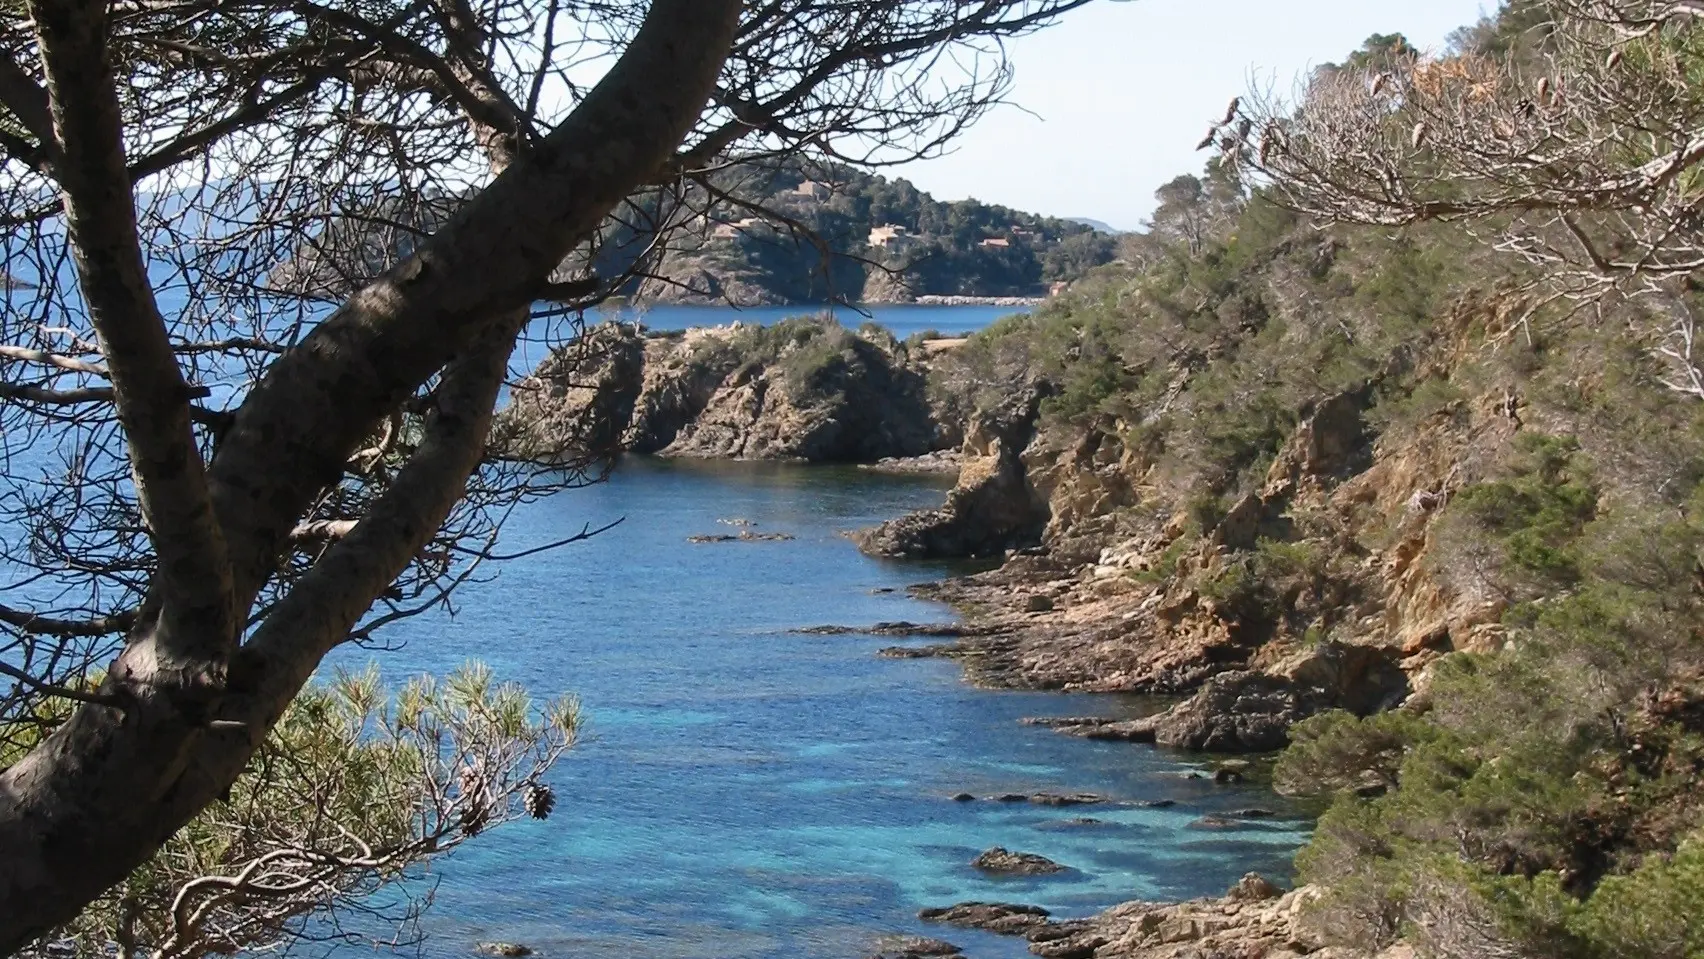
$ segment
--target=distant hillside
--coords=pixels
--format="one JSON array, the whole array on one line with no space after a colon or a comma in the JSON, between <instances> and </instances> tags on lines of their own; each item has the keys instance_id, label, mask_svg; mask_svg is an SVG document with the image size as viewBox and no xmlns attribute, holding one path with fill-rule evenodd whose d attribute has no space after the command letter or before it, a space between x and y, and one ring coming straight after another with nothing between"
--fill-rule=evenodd
<instances>
[{"instance_id":1,"label":"distant hillside","mask_svg":"<svg viewBox=\"0 0 1704 959\"><path fill-rule=\"evenodd\" d=\"M1101 232L1113 235L1117 235L1124 232L1100 220L1086 217L1070 217L1065 219L1070 222L1084 225Z\"/></svg>"},{"instance_id":2,"label":"distant hillside","mask_svg":"<svg viewBox=\"0 0 1704 959\"><path fill-rule=\"evenodd\" d=\"M1073 279L1114 259L1118 239L1087 224L966 200L943 203L902 179L891 180L843 168L764 167L737 164L686 190L684 206L637 206L605 227L590 263L576 258L563 267L575 274L589 267L600 277L620 276L642 257L655 257L655 223L671 223L666 252L620 293L638 300L664 302L732 302L744 305L911 301L919 297L1045 297L1058 282ZM365 216L335 221L309 246L274 270L270 280L279 288L326 297L341 296L375 274L454 213L457 197L380 198Z\"/></svg>"},{"instance_id":3,"label":"distant hillside","mask_svg":"<svg viewBox=\"0 0 1704 959\"><path fill-rule=\"evenodd\" d=\"M941 202L902 179L891 180L846 169L820 170L738 168L716 185L738 199L694 224L692 235L678 242L657 271L661 276L632 291L644 299L698 301L725 298L744 303L809 303L839 299L878 302L908 301L920 296L1046 296L1055 282L1071 279L1114 258L1117 240L1087 225L968 200ZM774 212L773 218L744 213L745 203ZM794 224L824 240L828 255L811 242Z\"/></svg>"}]
</instances>

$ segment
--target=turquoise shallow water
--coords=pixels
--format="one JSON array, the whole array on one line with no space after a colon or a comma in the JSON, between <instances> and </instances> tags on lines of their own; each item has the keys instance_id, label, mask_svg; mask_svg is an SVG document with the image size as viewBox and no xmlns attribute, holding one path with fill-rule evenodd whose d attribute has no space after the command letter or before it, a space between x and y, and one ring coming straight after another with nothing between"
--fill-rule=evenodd
<instances>
[{"instance_id":1,"label":"turquoise shallow water","mask_svg":"<svg viewBox=\"0 0 1704 959\"><path fill-rule=\"evenodd\" d=\"M387 636L403 648L378 657L387 675L446 670L474 655L541 694L577 693L589 718L588 737L554 772L559 811L548 821L518 823L484 836L433 868L436 902L424 921L428 956L463 956L478 939L520 940L548 956L713 959L720 957L855 957L881 932L933 933L959 943L977 958L1026 955L1021 941L930 927L912 918L918 908L975 898L1031 902L1081 915L1128 898L1217 894L1250 868L1282 876L1307 823L1282 817L1223 832L1189 828L1201 815L1257 805L1287 811L1271 794L1186 777L1201 765L1136 746L1073 739L1016 723L1024 715L1129 712L1143 704L1111 698L982 691L967 687L951 662L878 659L887 638L790 634L810 624L944 620L949 611L882 590L940 576L942 565L885 563L860 556L841 532L941 500L942 482L820 467L633 461L605 485L552 497L528 506L504 536L511 552L623 516L627 522L592 541L506 564L495 581L468 586L453 617L411 620ZM1128 802L1175 799L1170 809L1114 805L1065 808L950 801L951 794L1091 790ZM995 844L1048 855L1073 871L1045 879L989 879L967 865L980 850ZM798 538L784 543L687 544L688 535L729 531L716 520L738 516ZM363 662L369 654L351 650L340 661ZM1081 815L1104 821L1098 826L1071 825Z\"/></svg>"}]
</instances>

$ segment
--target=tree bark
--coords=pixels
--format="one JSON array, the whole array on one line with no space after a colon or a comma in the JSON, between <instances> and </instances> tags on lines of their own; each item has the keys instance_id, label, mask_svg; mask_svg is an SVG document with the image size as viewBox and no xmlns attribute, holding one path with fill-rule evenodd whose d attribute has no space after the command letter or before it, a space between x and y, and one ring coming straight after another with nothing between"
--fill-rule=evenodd
<instances>
[{"instance_id":1,"label":"tree bark","mask_svg":"<svg viewBox=\"0 0 1704 959\"><path fill-rule=\"evenodd\" d=\"M190 392L178 366L144 266L123 144L120 109L105 39L108 28L104 0L32 0L28 8L36 27L60 160L56 170L83 301L106 356L114 404L125 436L140 508L158 560L151 586L163 612L152 631L159 669L183 673L178 683L186 690L216 684L226 658L235 646L239 625L223 537L215 519L202 461L191 427Z\"/></svg>"},{"instance_id":2,"label":"tree bark","mask_svg":"<svg viewBox=\"0 0 1704 959\"><path fill-rule=\"evenodd\" d=\"M278 359L241 405L206 475L235 610L250 607L315 493L340 477L346 459L386 415L447 364L429 437L362 521L323 556L232 657L227 675L217 669L219 636L198 635L217 695L188 701L160 624L180 615L166 595L156 620L140 625L101 690L128 704L122 708L87 705L18 764L0 773L0 953L10 953L68 919L155 852L161 843L225 790L318 664L437 529L477 462L506 358L533 295L568 251L591 236L607 212L672 156L705 106L733 40L741 0L653 0L644 25L610 73L567 119L493 182L417 253L353 297L296 348ZM36 0L49 18L104 7L98 0ZM111 262L102 257L85 265L111 282ZM99 202L120 203L130 217L129 193Z\"/></svg>"}]
</instances>

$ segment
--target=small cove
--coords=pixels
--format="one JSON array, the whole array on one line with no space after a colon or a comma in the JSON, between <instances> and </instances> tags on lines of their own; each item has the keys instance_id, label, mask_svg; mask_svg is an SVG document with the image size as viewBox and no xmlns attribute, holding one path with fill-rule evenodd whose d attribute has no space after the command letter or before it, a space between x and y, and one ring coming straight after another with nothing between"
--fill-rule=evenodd
<instances>
[{"instance_id":1,"label":"small cove","mask_svg":"<svg viewBox=\"0 0 1704 959\"><path fill-rule=\"evenodd\" d=\"M1077 916L1132 898L1176 898L1218 893L1251 868L1282 877L1308 823L1257 786L1221 786L1189 775L1207 764L1137 746L1074 739L1017 723L1022 716L1130 712L1146 707L1140 700L972 689L950 661L880 659L891 638L791 633L820 623L866 625L885 620L944 621L951 611L904 595L905 585L951 573L945 564L881 562L861 556L841 532L939 502L948 484L942 477L890 477L852 468L630 460L606 484L549 497L522 508L505 533L504 550L516 552L625 516L624 524L587 542L518 560L457 595L457 613L406 621L384 636L402 649L380 655L346 649L334 662L354 666L375 657L388 677L447 670L474 656L541 695L576 693L588 718L586 739L552 773L560 803L550 821L517 823L485 836L432 868L436 902L423 921L427 956L464 956L478 939L523 941L549 957L845 957L867 955L874 934L900 932L944 936L978 957L1026 956L1023 942L921 924L916 909L970 899L1030 902ZM1073 868L1059 877L991 880L969 867L969 859L993 844L1043 854ZM1115 803L1065 808L949 797L1039 791L1100 793ZM687 543L688 536L731 531L731 518L796 537L786 542ZM1218 830L1194 827L1201 816L1261 806L1281 814Z\"/></svg>"}]
</instances>

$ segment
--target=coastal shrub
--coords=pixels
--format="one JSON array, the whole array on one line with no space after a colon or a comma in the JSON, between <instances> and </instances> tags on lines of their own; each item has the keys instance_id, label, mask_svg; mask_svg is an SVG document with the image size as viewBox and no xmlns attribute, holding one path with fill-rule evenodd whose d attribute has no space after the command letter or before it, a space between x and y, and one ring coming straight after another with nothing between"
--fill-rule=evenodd
<instances>
[{"instance_id":1,"label":"coastal shrub","mask_svg":"<svg viewBox=\"0 0 1704 959\"><path fill-rule=\"evenodd\" d=\"M1377 392L1374 404L1365 413L1365 420L1379 433L1413 429L1429 418L1448 409L1465 398L1465 392L1455 382L1443 377L1430 377L1422 380L1409 390L1387 388Z\"/></svg>"},{"instance_id":2,"label":"coastal shrub","mask_svg":"<svg viewBox=\"0 0 1704 959\"><path fill-rule=\"evenodd\" d=\"M1334 710L1306 719L1290 728L1291 745L1280 757L1274 769L1274 785L1283 793L1302 796L1330 796L1346 789L1374 793L1394 787L1401 763L1413 746L1424 743L1442 734L1440 728L1409 711L1393 711L1362 718L1342 710Z\"/></svg>"},{"instance_id":3,"label":"coastal shrub","mask_svg":"<svg viewBox=\"0 0 1704 959\"><path fill-rule=\"evenodd\" d=\"M1200 594L1211 601L1224 613L1237 620L1262 619L1269 609L1269 594L1255 572L1250 558L1245 555L1230 558L1204 576L1198 584Z\"/></svg>"},{"instance_id":4,"label":"coastal shrub","mask_svg":"<svg viewBox=\"0 0 1704 959\"><path fill-rule=\"evenodd\" d=\"M1324 551L1315 543L1306 540L1286 541L1262 537L1257 540L1254 555L1254 567L1257 574L1266 581L1291 581L1299 579L1315 580L1324 570Z\"/></svg>"},{"instance_id":5,"label":"coastal shrub","mask_svg":"<svg viewBox=\"0 0 1704 959\"><path fill-rule=\"evenodd\" d=\"M857 331L857 336L864 341L873 345L887 353L896 353L901 347L901 341L886 327L870 319L860 324Z\"/></svg>"},{"instance_id":6,"label":"coastal shrub","mask_svg":"<svg viewBox=\"0 0 1704 959\"><path fill-rule=\"evenodd\" d=\"M1516 437L1514 458L1506 477L1466 486L1452 499L1442 534L1453 546L1440 553L1439 564L1455 562L1463 552L1476 554L1462 564L1494 575L1496 586L1511 595L1528 597L1554 587L1576 583L1581 576L1579 547L1583 530L1596 514L1599 493L1580 457L1576 439L1524 432Z\"/></svg>"},{"instance_id":7,"label":"coastal shrub","mask_svg":"<svg viewBox=\"0 0 1704 959\"><path fill-rule=\"evenodd\" d=\"M1628 874L1607 877L1586 897L1571 894L1556 873L1546 872L1533 877L1482 875L1473 877L1470 884L1496 914L1509 938L1551 954L1592 959L1695 959L1704 953L1704 834L1694 833L1670 856L1652 856Z\"/></svg>"},{"instance_id":8,"label":"coastal shrub","mask_svg":"<svg viewBox=\"0 0 1704 959\"><path fill-rule=\"evenodd\" d=\"M1438 313L1442 298L1460 272L1462 264L1437 235L1412 231L1385 238L1369 238L1368 242L1380 248L1375 267L1355 285L1354 298L1386 323L1416 326L1430 323Z\"/></svg>"},{"instance_id":9,"label":"coastal shrub","mask_svg":"<svg viewBox=\"0 0 1704 959\"><path fill-rule=\"evenodd\" d=\"M1185 512L1191 526L1195 531L1204 532L1214 529L1222 522L1228 510L1221 495L1210 491L1202 490L1190 496L1185 505Z\"/></svg>"},{"instance_id":10,"label":"coastal shrub","mask_svg":"<svg viewBox=\"0 0 1704 959\"><path fill-rule=\"evenodd\" d=\"M1200 438L1201 457L1209 481L1220 488L1228 488L1240 477L1248 479L1247 485L1258 483L1265 473L1264 463L1269 463L1296 424L1295 408L1287 406L1271 391L1248 386L1236 375L1211 375L1203 378L1195 392L1199 405L1193 429Z\"/></svg>"},{"instance_id":11,"label":"coastal shrub","mask_svg":"<svg viewBox=\"0 0 1704 959\"><path fill-rule=\"evenodd\" d=\"M848 368L858 358L851 341L853 337L840 329L829 333L825 333L796 344L781 354L777 364L785 379L789 395L795 401L804 400L820 391L832 370Z\"/></svg>"},{"instance_id":12,"label":"coastal shrub","mask_svg":"<svg viewBox=\"0 0 1704 959\"><path fill-rule=\"evenodd\" d=\"M1595 501L1595 493L1588 487L1573 483L1529 484L1494 482L1465 489L1457 504L1484 528L1502 538L1509 562L1529 572L1562 580L1577 578L1578 573L1574 542Z\"/></svg>"},{"instance_id":13,"label":"coastal shrub","mask_svg":"<svg viewBox=\"0 0 1704 959\"><path fill-rule=\"evenodd\" d=\"M1176 575L1180 560L1194 544L1193 537L1186 534L1175 539L1168 545L1148 568L1133 572L1132 576L1138 583L1153 584L1167 583Z\"/></svg>"},{"instance_id":14,"label":"coastal shrub","mask_svg":"<svg viewBox=\"0 0 1704 959\"><path fill-rule=\"evenodd\" d=\"M945 338L939 330L931 328L926 330L915 332L907 336L903 342L904 346L909 350L915 350L921 347L924 343Z\"/></svg>"},{"instance_id":15,"label":"coastal shrub","mask_svg":"<svg viewBox=\"0 0 1704 959\"><path fill-rule=\"evenodd\" d=\"M1237 620L1249 623L1274 623L1294 613L1300 599L1305 595L1318 593L1328 572L1327 555L1317 544L1305 541L1291 542L1260 538L1253 549L1227 556L1220 565L1204 574L1197 585L1198 590L1224 613Z\"/></svg>"}]
</instances>

